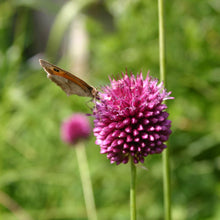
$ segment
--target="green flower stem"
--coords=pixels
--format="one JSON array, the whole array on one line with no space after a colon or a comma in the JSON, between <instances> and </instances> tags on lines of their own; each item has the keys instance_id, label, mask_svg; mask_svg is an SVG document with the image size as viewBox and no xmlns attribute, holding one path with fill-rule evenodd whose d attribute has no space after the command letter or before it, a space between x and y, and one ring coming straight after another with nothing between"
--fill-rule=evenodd
<instances>
[{"instance_id":1,"label":"green flower stem","mask_svg":"<svg viewBox=\"0 0 220 220\"><path fill-rule=\"evenodd\" d=\"M130 220L136 220L136 167L132 160L131 161L131 175L130 192Z\"/></svg>"},{"instance_id":2,"label":"green flower stem","mask_svg":"<svg viewBox=\"0 0 220 220\"><path fill-rule=\"evenodd\" d=\"M165 87L165 85L166 64L165 49L165 39L164 10L164 0L158 0L158 5L159 25L159 44L160 64L160 81L163 81ZM168 148L166 149L165 149L162 155L163 161L163 176L164 196L165 214L164 219L167 220L171 220L171 210L170 181L170 176L169 157L169 148Z\"/></svg>"},{"instance_id":3,"label":"green flower stem","mask_svg":"<svg viewBox=\"0 0 220 220\"><path fill-rule=\"evenodd\" d=\"M82 183L84 196L86 207L88 218L90 220L97 220L97 217L95 203L94 199L92 186L90 177L87 159L86 155L85 146L83 143L80 143L76 148L76 152L77 156L79 169L80 173L81 181Z\"/></svg>"},{"instance_id":4,"label":"green flower stem","mask_svg":"<svg viewBox=\"0 0 220 220\"><path fill-rule=\"evenodd\" d=\"M170 181L170 174L169 157L169 147L162 153L163 163L163 178L164 196L165 213L164 218L166 220L171 220L171 202Z\"/></svg>"},{"instance_id":5,"label":"green flower stem","mask_svg":"<svg viewBox=\"0 0 220 220\"><path fill-rule=\"evenodd\" d=\"M158 6L159 24L159 47L160 65L160 80L163 81L165 88L165 74L166 66L165 68L166 63L165 50L165 34L164 17L164 0L158 0Z\"/></svg>"}]
</instances>

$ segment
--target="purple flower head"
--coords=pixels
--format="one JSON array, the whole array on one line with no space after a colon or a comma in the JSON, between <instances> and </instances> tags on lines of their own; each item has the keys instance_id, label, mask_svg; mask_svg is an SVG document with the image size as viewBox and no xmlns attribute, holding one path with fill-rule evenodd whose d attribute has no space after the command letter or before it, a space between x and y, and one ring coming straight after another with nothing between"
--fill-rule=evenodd
<instances>
[{"instance_id":1,"label":"purple flower head","mask_svg":"<svg viewBox=\"0 0 220 220\"><path fill-rule=\"evenodd\" d=\"M122 73L122 80L110 79L111 85L104 87L100 93L100 99L96 101L96 106L93 112L95 118L94 123L95 124L94 131L96 138L96 144L100 146L102 154L106 154L111 163L117 162L115 164L127 163L130 157L133 159L134 163L144 162L144 158L150 154L161 153L166 146L164 143L168 138L171 133L171 121L167 120L168 114L165 110L167 106L161 103L167 99L174 99L168 96L172 93L167 91L163 88L163 83L158 84L158 79L153 79L148 75L144 80L141 72L136 78L133 74L129 77L127 73Z\"/></svg>"},{"instance_id":2,"label":"purple flower head","mask_svg":"<svg viewBox=\"0 0 220 220\"><path fill-rule=\"evenodd\" d=\"M87 116L86 116L82 114L73 114L73 115L62 123L61 128L61 137L63 141L71 145L74 144L76 144L79 140L88 138L91 132L91 127L88 119Z\"/></svg>"}]
</instances>

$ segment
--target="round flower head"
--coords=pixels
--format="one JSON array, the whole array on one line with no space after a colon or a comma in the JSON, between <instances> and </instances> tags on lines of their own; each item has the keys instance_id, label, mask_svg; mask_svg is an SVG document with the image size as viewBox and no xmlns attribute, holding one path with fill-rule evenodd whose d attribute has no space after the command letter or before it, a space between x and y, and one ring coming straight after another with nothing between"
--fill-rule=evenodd
<instances>
[{"instance_id":1,"label":"round flower head","mask_svg":"<svg viewBox=\"0 0 220 220\"><path fill-rule=\"evenodd\" d=\"M144 80L141 72L136 78L132 73L130 77L126 74L122 73L122 79L116 80L115 79L111 80L111 86L104 87L99 95L100 99L96 101L96 105L93 113L95 118L94 123L95 124L94 131L96 138L96 144L100 145L102 154L106 154L111 163L117 162L115 164L127 163L130 157L133 159L134 163L144 162L144 158L150 154L161 153L166 146L164 143L168 138L171 133L171 121L167 119L168 113L164 111L167 107L166 105L161 103L167 99L171 99L173 98L168 96L172 93L167 91L163 88L163 83L158 84L158 79L153 79L148 75Z\"/></svg>"},{"instance_id":2,"label":"round flower head","mask_svg":"<svg viewBox=\"0 0 220 220\"><path fill-rule=\"evenodd\" d=\"M88 119L85 115L81 114L73 114L73 115L62 123L61 128L61 137L63 141L69 144L74 144L78 142L79 140L88 138L91 132L91 129L90 124Z\"/></svg>"}]
</instances>

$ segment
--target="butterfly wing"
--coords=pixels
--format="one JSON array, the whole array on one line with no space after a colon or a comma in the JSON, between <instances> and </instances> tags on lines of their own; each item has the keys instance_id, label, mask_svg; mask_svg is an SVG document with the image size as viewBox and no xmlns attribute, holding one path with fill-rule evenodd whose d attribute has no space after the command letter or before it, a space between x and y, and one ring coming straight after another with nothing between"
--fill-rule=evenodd
<instances>
[{"instance_id":1,"label":"butterfly wing","mask_svg":"<svg viewBox=\"0 0 220 220\"><path fill-rule=\"evenodd\" d=\"M89 85L85 82L79 78L72 74L44 60L41 59L39 60L40 64L46 72L49 79L57 84L67 95L71 95L74 94L79 96L90 97L94 98L95 94L97 94L97 90L93 87Z\"/></svg>"}]
</instances>

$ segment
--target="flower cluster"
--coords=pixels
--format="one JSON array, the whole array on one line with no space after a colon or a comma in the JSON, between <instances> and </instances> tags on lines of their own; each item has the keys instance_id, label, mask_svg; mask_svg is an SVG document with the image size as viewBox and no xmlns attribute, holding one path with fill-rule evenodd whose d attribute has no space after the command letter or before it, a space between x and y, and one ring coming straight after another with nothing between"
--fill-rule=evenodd
<instances>
[{"instance_id":1,"label":"flower cluster","mask_svg":"<svg viewBox=\"0 0 220 220\"><path fill-rule=\"evenodd\" d=\"M86 116L82 114L73 114L72 116L64 121L61 126L61 136L62 140L68 144L72 145L77 143L79 140L88 138L91 132L91 127L88 119L87 116Z\"/></svg>"},{"instance_id":2,"label":"flower cluster","mask_svg":"<svg viewBox=\"0 0 220 220\"><path fill-rule=\"evenodd\" d=\"M141 73L135 77L132 73L130 78L127 73L122 73L122 78L118 80L114 79L110 79L112 85L104 87L100 93L99 92L100 99L96 101L93 113L95 118L94 123L94 133L96 137L96 144L101 146L101 154L106 154L111 163L117 162L115 164L127 163L131 157L135 163L144 162L144 158L150 154L161 153L166 146L164 143L168 138L171 133L171 121L167 120L168 114L165 110L167 107L163 102L164 100L174 98L169 96L172 92L167 92L163 87L163 83L158 84L158 80L150 77L148 74L145 80Z\"/></svg>"}]
</instances>

